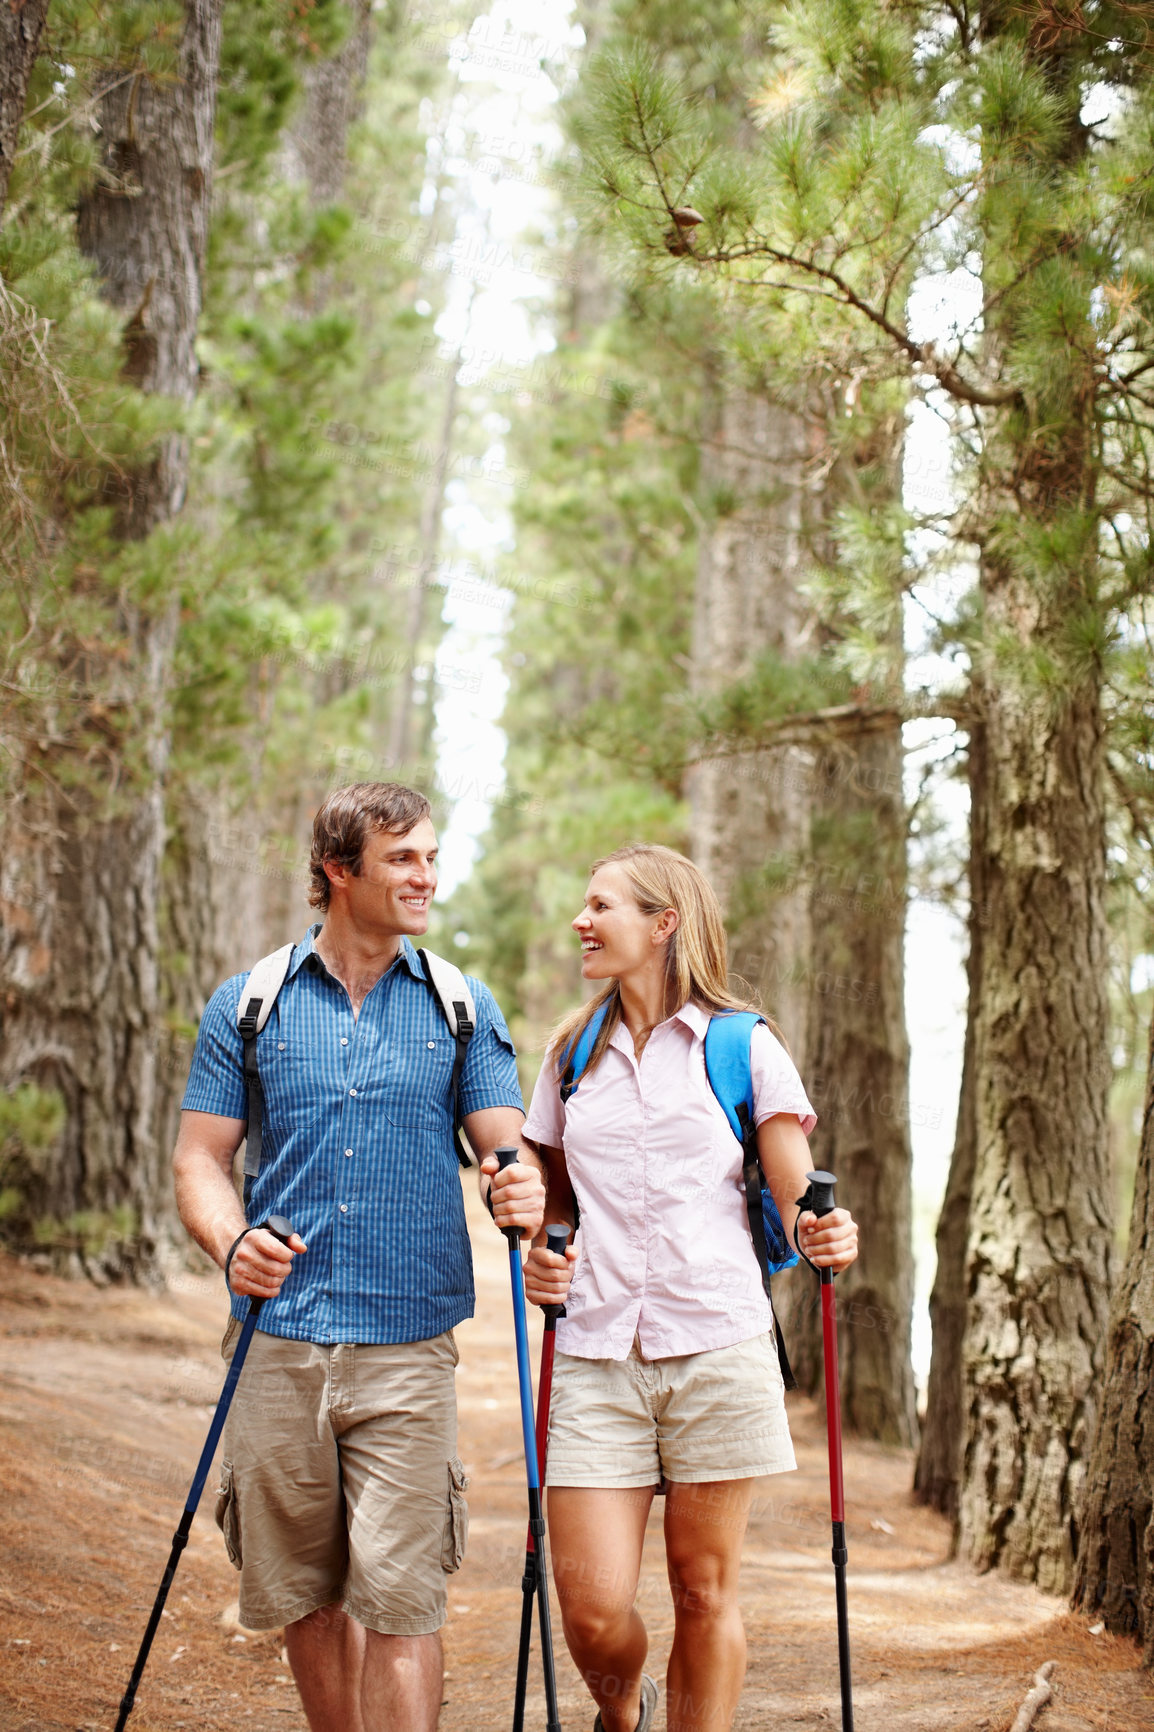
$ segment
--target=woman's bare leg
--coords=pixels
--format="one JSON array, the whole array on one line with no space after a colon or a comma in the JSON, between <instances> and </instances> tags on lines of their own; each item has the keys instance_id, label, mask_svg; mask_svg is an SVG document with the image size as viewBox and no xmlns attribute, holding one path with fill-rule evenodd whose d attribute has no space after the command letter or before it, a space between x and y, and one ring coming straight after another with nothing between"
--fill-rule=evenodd
<instances>
[{"instance_id":1,"label":"woman's bare leg","mask_svg":"<svg viewBox=\"0 0 1154 1732\"><path fill-rule=\"evenodd\" d=\"M667 1565L675 1612L675 1631L667 1675L667 1732L728 1732L744 1682L746 1655L745 1636L738 1603L738 1585L742 1549L754 1482L747 1479L701 1484L667 1483L665 1518Z\"/></svg>"},{"instance_id":2,"label":"woman's bare leg","mask_svg":"<svg viewBox=\"0 0 1154 1732\"><path fill-rule=\"evenodd\" d=\"M646 1521L655 1488L603 1489L551 1487L547 1493L550 1553L566 1641L571 1655L599 1708L605 1732L634 1732L640 1716L641 1675L648 1647L647 1632L635 1606Z\"/></svg>"}]
</instances>

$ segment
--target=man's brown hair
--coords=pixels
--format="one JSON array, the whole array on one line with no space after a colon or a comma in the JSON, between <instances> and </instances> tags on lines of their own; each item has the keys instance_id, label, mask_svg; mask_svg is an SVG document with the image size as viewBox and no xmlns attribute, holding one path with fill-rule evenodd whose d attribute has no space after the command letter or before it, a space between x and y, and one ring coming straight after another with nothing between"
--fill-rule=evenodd
<instances>
[{"instance_id":1,"label":"man's brown hair","mask_svg":"<svg viewBox=\"0 0 1154 1732\"><path fill-rule=\"evenodd\" d=\"M330 905L331 885L323 867L326 860L345 866L356 876L360 873L365 840L373 833L405 835L432 813L429 800L419 792L396 783L362 782L334 791L325 800L314 818L308 901L312 906L326 911Z\"/></svg>"}]
</instances>

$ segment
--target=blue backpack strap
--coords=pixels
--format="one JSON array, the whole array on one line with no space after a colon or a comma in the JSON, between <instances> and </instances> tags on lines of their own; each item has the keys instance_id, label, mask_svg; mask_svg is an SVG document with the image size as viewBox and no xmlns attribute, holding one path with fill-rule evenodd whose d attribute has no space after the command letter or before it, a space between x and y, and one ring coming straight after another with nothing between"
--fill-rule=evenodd
<instances>
[{"instance_id":1,"label":"blue backpack strap","mask_svg":"<svg viewBox=\"0 0 1154 1732\"><path fill-rule=\"evenodd\" d=\"M756 1013L735 1011L712 1016L704 1041L706 1071L709 1083L743 1149L743 1182L750 1230L766 1295L773 1313L771 1276L799 1261L788 1240L775 1203L762 1174L755 1125L751 1060L752 1029L765 1019ZM785 1388L797 1388L780 1329L774 1313L774 1333Z\"/></svg>"},{"instance_id":2,"label":"blue backpack strap","mask_svg":"<svg viewBox=\"0 0 1154 1732\"><path fill-rule=\"evenodd\" d=\"M604 1022L608 1005L602 1004L593 1014L575 1044L571 1044L562 1054L559 1066L560 1082L560 1097L563 1104L567 1103L571 1095L576 1091Z\"/></svg>"},{"instance_id":3,"label":"blue backpack strap","mask_svg":"<svg viewBox=\"0 0 1154 1732\"><path fill-rule=\"evenodd\" d=\"M571 1043L561 1055L559 1063L559 1090L561 1102L565 1105L578 1086L604 1022L608 1006L603 1003L593 1014L575 1044ZM574 1232L578 1229L580 1222L580 1213L577 1195L573 1190Z\"/></svg>"}]
</instances>

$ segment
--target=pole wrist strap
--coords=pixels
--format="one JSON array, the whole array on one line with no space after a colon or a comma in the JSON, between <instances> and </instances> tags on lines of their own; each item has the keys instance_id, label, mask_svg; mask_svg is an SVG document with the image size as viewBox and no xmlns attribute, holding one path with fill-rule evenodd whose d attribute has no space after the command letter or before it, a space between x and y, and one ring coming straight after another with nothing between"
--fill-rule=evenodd
<instances>
[{"instance_id":1,"label":"pole wrist strap","mask_svg":"<svg viewBox=\"0 0 1154 1732\"><path fill-rule=\"evenodd\" d=\"M227 1287L231 1293L230 1278L230 1268L233 1257L245 1236L256 1229L252 1226L246 1226L233 1242L226 1256L224 1264L224 1273Z\"/></svg>"}]
</instances>

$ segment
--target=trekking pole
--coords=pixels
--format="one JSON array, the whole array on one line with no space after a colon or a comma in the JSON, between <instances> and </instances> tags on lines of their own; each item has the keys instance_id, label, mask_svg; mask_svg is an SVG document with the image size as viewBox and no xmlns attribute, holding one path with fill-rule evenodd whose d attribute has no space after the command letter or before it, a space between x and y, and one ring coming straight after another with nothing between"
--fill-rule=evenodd
<instances>
[{"instance_id":1,"label":"trekking pole","mask_svg":"<svg viewBox=\"0 0 1154 1732\"><path fill-rule=\"evenodd\" d=\"M531 1526L527 1533L525 1564L522 1582L523 1601L513 1723L513 1732L523 1732L523 1724L534 1601L539 1567L543 1564L543 1556L537 1549ZM544 1321L536 1416L536 1450L539 1481L543 1484L545 1477L550 1406L557 1320L565 1314L565 1306L550 1305L543 1307ZM569 1237L569 1227L556 1224L546 1227L547 1249L555 1255L564 1255Z\"/></svg>"},{"instance_id":2,"label":"trekking pole","mask_svg":"<svg viewBox=\"0 0 1154 1732\"><path fill-rule=\"evenodd\" d=\"M853 1732L853 1718L846 1581L848 1554L846 1546L836 1307L833 1270L824 1266L818 1271L820 1280L832 1533L832 1560L834 1566L842 1724L843 1732ZM836 1209L833 1193L837 1178L826 1170L807 1173L808 1189L800 1204L819 1219Z\"/></svg>"},{"instance_id":3,"label":"trekking pole","mask_svg":"<svg viewBox=\"0 0 1154 1732\"><path fill-rule=\"evenodd\" d=\"M133 1709L136 1695L181 1555L186 1546L192 1523L249 1347L258 1315L265 1300L252 1297L228 1372L172 1544L169 1557L127 1688L121 1702L115 1732L122 1732ZM255 1230L267 1230L284 1244L293 1235L294 1229L284 1217L271 1216Z\"/></svg>"},{"instance_id":4,"label":"trekking pole","mask_svg":"<svg viewBox=\"0 0 1154 1732\"><path fill-rule=\"evenodd\" d=\"M534 1546L534 1568L545 1687L547 1732L560 1732L544 1544L545 1525L541 1502L526 1310L520 1250L520 1228L502 1228L509 1243L511 1287L514 1318L522 1426L528 1490L529 1534ZM503 1144L494 1150L501 1170L516 1161L519 1153L515 1147Z\"/></svg>"}]
</instances>

